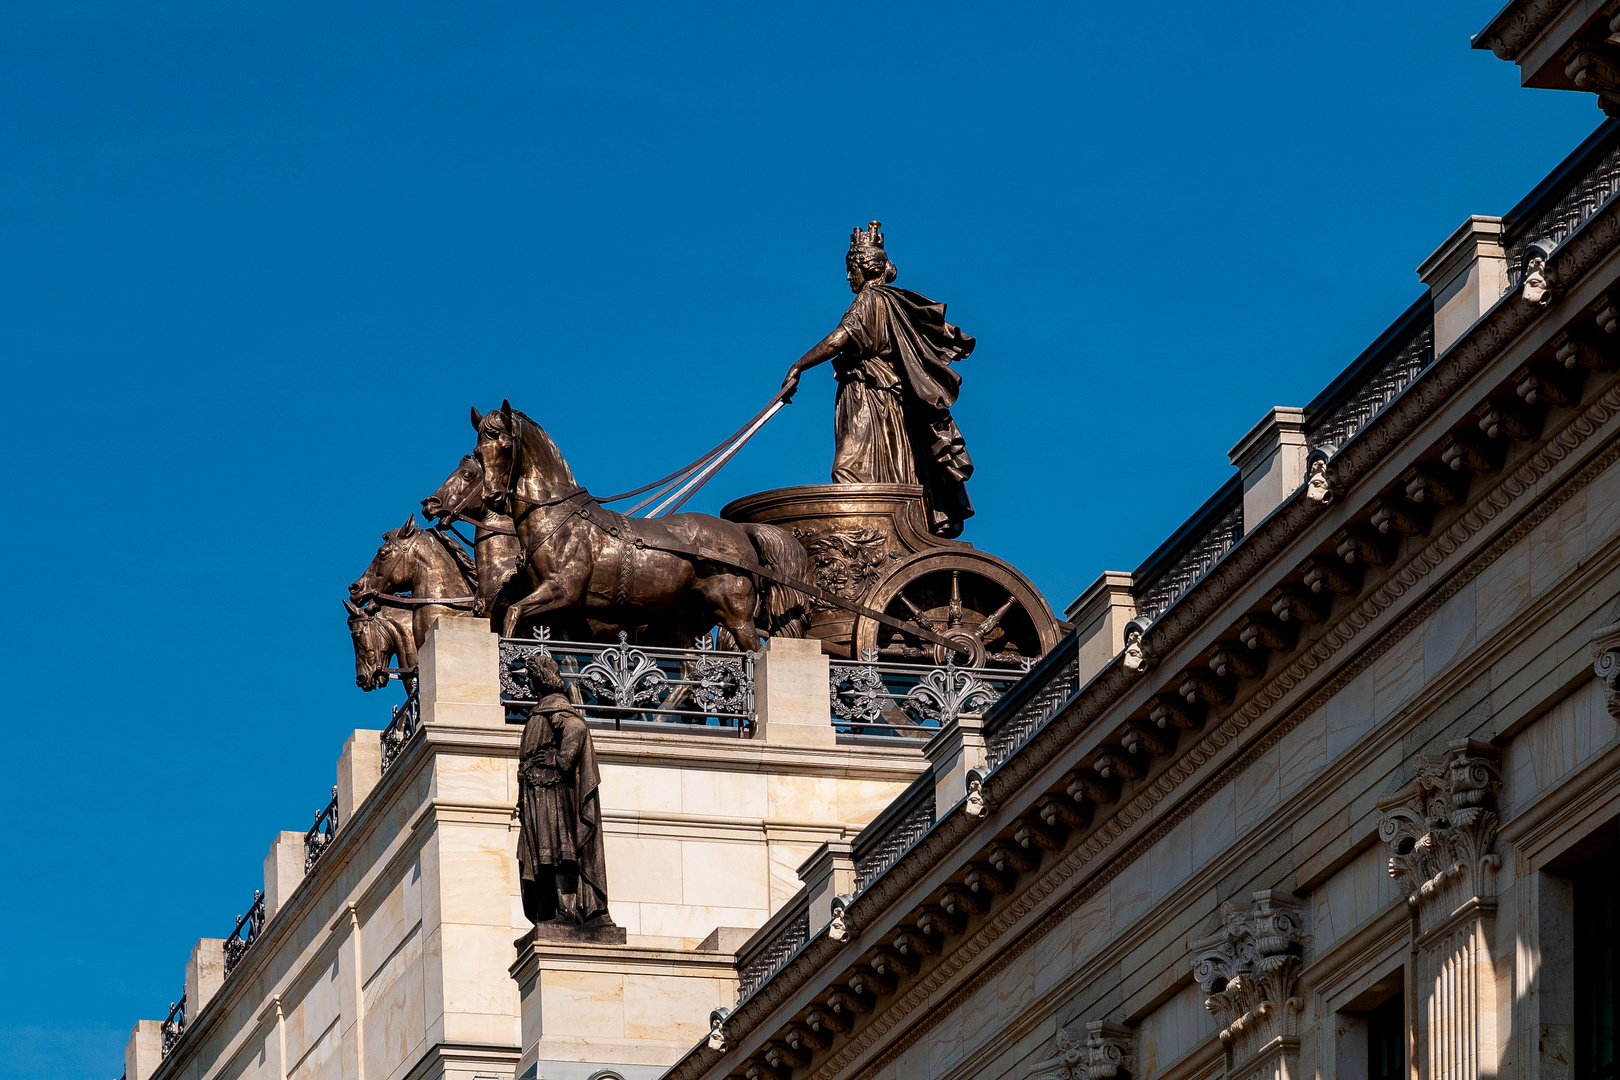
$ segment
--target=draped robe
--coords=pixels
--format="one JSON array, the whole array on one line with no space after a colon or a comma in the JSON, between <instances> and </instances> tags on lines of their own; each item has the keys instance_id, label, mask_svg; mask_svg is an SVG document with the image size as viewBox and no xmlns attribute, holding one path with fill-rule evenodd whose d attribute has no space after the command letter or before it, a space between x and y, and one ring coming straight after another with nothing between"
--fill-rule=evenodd
<instances>
[{"instance_id":1,"label":"draped robe","mask_svg":"<svg viewBox=\"0 0 1620 1080\"><path fill-rule=\"evenodd\" d=\"M975 340L945 320L945 305L895 286L868 284L857 295L839 324L850 339L833 362L839 385L835 416L836 446L832 478L835 483L885 483L922 484L931 531L947 538L960 534L963 521L974 513L964 484L974 469L962 436L949 411L957 398L961 378L950 365L972 353Z\"/></svg>"},{"instance_id":2,"label":"draped robe","mask_svg":"<svg viewBox=\"0 0 1620 1080\"><path fill-rule=\"evenodd\" d=\"M557 888L556 870L577 871L578 918L582 921L607 912L607 886L599 791L600 779L589 729L571 702L561 693L549 693L532 707L521 738L519 763L520 871L527 892Z\"/></svg>"}]
</instances>

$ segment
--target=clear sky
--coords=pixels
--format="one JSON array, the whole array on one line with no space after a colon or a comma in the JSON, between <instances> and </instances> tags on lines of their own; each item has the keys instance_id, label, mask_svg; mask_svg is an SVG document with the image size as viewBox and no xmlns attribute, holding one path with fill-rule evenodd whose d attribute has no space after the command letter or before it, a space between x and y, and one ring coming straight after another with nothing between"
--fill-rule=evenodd
<instances>
[{"instance_id":1,"label":"clear sky","mask_svg":"<svg viewBox=\"0 0 1620 1080\"><path fill-rule=\"evenodd\" d=\"M0 865L0 1077L116 1077L133 1021L164 1016L196 938L225 935L251 898L273 833L309 826L349 730L383 725L398 691L360 693L339 601L374 549L472 446L467 411L509 398L550 428L581 480L599 491L626 489L691 459L752 413L849 303L842 260L852 226L881 218L903 285L948 302L952 319L977 338L956 416L977 464L968 539L1025 569L1059 610L1104 569L1131 570L1231 473L1225 452L1271 405L1304 405L1420 293L1413 269L1469 213L1503 213L1602 120L1592 96L1519 90L1516 69L1467 46L1497 1L1364 4L480 4L14 2L0 5L0 466L11 525L0 535L12 612L0 634L7 765L0 800L8 838ZM833 379L819 368L796 400L690 507L707 511L751 491L827 479Z\"/></svg>"}]
</instances>

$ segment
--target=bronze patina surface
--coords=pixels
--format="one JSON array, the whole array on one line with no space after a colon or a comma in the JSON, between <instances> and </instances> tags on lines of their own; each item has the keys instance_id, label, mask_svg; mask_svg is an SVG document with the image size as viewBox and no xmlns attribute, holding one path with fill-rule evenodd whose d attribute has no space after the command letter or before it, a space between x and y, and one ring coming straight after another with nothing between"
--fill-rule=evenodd
<instances>
[{"instance_id":1,"label":"bronze patina surface","mask_svg":"<svg viewBox=\"0 0 1620 1080\"><path fill-rule=\"evenodd\" d=\"M629 626L668 627L673 643L685 645L717 622L743 650L760 649L760 628L779 636L802 637L806 598L790 587L774 582L761 586L745 567L758 566L788 580L805 580L810 570L805 551L789 532L764 524L739 524L696 512L653 518L631 518L605 508L580 487L554 442L534 420L504 403L500 409L471 414L484 473L484 504L511 515L523 552L524 593L506 612L501 633L512 637L520 624L562 613Z\"/></svg>"},{"instance_id":2,"label":"bronze patina surface","mask_svg":"<svg viewBox=\"0 0 1620 1080\"><path fill-rule=\"evenodd\" d=\"M600 930L614 926L607 907L608 886L599 789L600 779L590 728L564 693L564 684L555 661L544 655L531 655L523 661L521 678L538 701L530 708L521 741L518 771L520 832L518 850L523 910L530 922Z\"/></svg>"},{"instance_id":3,"label":"bronze patina surface","mask_svg":"<svg viewBox=\"0 0 1620 1080\"><path fill-rule=\"evenodd\" d=\"M1061 628L1040 593L1016 568L963 542L942 539L927 529L922 487L902 484L801 485L750 495L727 504L721 515L735 521L768 523L791 532L807 550L812 568L811 582L830 594L923 627L963 648L956 658L958 664L1015 666L1043 655L1057 642ZM944 647L813 597L809 606L809 633L821 640L829 654L857 658L875 650L883 659L944 663Z\"/></svg>"},{"instance_id":4,"label":"bronze patina surface","mask_svg":"<svg viewBox=\"0 0 1620 1080\"><path fill-rule=\"evenodd\" d=\"M960 534L964 520L974 512L965 487L974 467L950 410L957 400L961 378L950 365L972 353L975 340L945 320L945 305L892 285L898 270L886 254L879 222L853 232L846 260L846 277L855 298L837 327L793 364L782 383L790 398L804 371L832 360L838 384L835 414L835 454L831 480L844 484L921 484L928 530L948 539Z\"/></svg>"}]
</instances>

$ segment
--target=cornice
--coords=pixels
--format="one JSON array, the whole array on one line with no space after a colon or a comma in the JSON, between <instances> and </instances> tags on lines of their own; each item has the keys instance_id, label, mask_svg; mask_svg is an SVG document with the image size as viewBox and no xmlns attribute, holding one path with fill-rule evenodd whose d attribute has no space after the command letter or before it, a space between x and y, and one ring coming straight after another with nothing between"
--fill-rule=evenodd
<instances>
[{"instance_id":1,"label":"cornice","mask_svg":"<svg viewBox=\"0 0 1620 1080\"><path fill-rule=\"evenodd\" d=\"M878 1057L863 1063L856 1076L875 1075L1041 939L1037 926L998 952L994 961L938 1000L933 997L946 982L1105 849L1259 717L1265 708L1249 708L1261 695L1256 693L1245 706L1218 724L1205 740L1167 768L1019 898L1027 902L1009 904L958 950L959 963L942 962L880 1018L869 1023L805 1080L829 1080L853 1064L861 1054L921 1004L929 1004L928 1012ZM1041 921L1048 929L1079 909L1231 781L1266 755L1281 739L1434 614L1436 610L1607 468L1620 461L1620 439L1613 437L1603 451L1566 479L1417 605L1255 742L1199 784L1198 790L1094 873L1061 903L1043 914ZM1466 539L1489 524L1504 507L1494 507L1465 526L1464 515L1418 555L1436 555L1432 562L1415 557L1406 564L1413 572L1384 597L1359 605L1341 621L1347 641L1425 577ZM1568 442L1565 452L1534 452L1475 506L1490 506L1497 489L1512 486L1520 497L1596 429L1580 422L1596 414L1611 419L1620 413L1620 386L1613 386L1548 442ZM888 1025L880 1024L890 1010L898 1013ZM1018 916L1004 920L998 917L1017 909ZM1325 657L1313 657L1312 669Z\"/></svg>"},{"instance_id":2,"label":"cornice","mask_svg":"<svg viewBox=\"0 0 1620 1080\"><path fill-rule=\"evenodd\" d=\"M1474 48L1488 47L1498 59L1511 61L1545 29L1562 9L1568 5L1569 0L1511 0L1473 39Z\"/></svg>"},{"instance_id":3,"label":"cornice","mask_svg":"<svg viewBox=\"0 0 1620 1080\"><path fill-rule=\"evenodd\" d=\"M1280 673L1259 688L1186 753L1170 764L1057 865L1078 870L1238 735L1299 686L1505 510L1616 414L1620 400L1614 387L1572 418L1386 577L1322 635L1298 651ZM1347 448L1347 485L1367 472L1544 312L1509 295ZM1316 519L1321 507L1297 496L1268 519L1161 619L1157 652L1201 626L1209 613L1265 566ZM1028 914L1066 878L1049 883L1050 871L955 948L951 956L917 981L807 1076L815 1080L846 1070L901 1019ZM1137 682L1115 661L985 781L992 804L1002 805ZM1429 614L1562 501L1550 494L1484 554L1471 560L1472 573L1454 575L1402 621L1406 630L1384 634L1226 769L1239 769L1262 753ZM953 812L856 901L850 912L859 926L897 901L977 828L978 823ZM823 938L814 942L729 1018L727 1027L740 1045L753 1027L795 995L844 948ZM1593 266L1620 234L1620 219L1613 211L1596 217L1555 255L1561 281L1570 281L1576 267ZM1130 860L1124 856L1103 867L1044 922L1090 897ZM671 1070L671 1077L695 1077L718 1063L719 1053L700 1048ZM1193 797L1132 846L1142 851L1204 800ZM1020 942L999 952L996 962L951 994L952 998L1001 969L1028 945ZM862 1071L890 1060L933 1023L924 1019ZM1587 480L1614 458L1612 446L1602 462L1591 462L1583 471ZM944 1002L934 1000L929 1016L945 1016ZM1210 793L1220 785L1214 780L1199 786Z\"/></svg>"}]
</instances>

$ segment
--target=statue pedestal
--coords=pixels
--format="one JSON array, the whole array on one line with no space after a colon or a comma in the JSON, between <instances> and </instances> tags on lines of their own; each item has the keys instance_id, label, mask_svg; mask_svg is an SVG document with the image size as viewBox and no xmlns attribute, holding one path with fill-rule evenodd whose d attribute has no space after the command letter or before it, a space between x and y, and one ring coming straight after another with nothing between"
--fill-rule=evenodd
<instances>
[{"instance_id":1,"label":"statue pedestal","mask_svg":"<svg viewBox=\"0 0 1620 1080\"><path fill-rule=\"evenodd\" d=\"M576 925L548 921L532 927L529 933L515 940L514 944L521 951L536 942L590 943L594 944L623 945L628 941L626 928L610 923L587 925Z\"/></svg>"}]
</instances>

